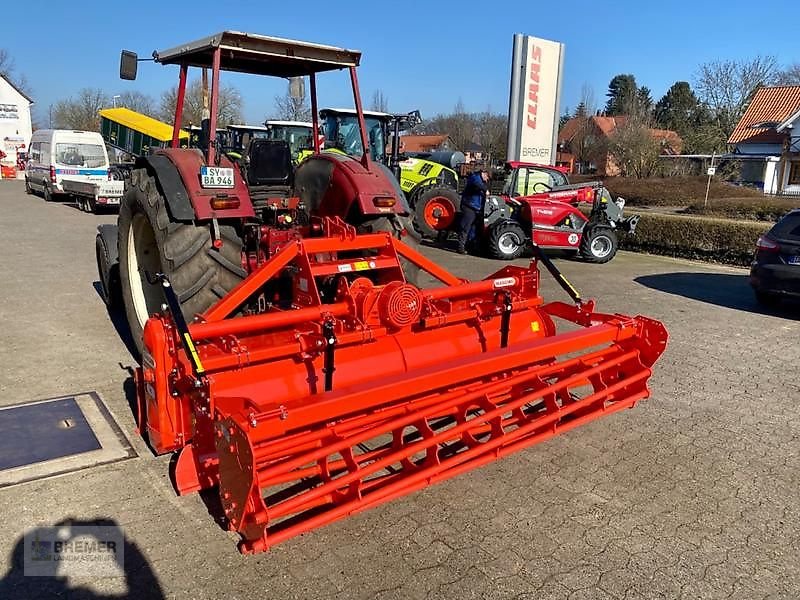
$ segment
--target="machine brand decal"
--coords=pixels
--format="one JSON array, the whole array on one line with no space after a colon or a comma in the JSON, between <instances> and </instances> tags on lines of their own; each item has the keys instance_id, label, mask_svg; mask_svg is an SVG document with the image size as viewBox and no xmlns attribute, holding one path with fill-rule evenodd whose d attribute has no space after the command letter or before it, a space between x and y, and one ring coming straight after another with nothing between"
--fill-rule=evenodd
<instances>
[{"instance_id":1,"label":"machine brand decal","mask_svg":"<svg viewBox=\"0 0 800 600\"><path fill-rule=\"evenodd\" d=\"M371 268L369 262L365 261L359 261L354 263L354 267L356 271L359 271L368 270Z\"/></svg>"},{"instance_id":2,"label":"machine brand decal","mask_svg":"<svg viewBox=\"0 0 800 600\"><path fill-rule=\"evenodd\" d=\"M568 243L572 245L576 245L578 243L578 239L579 239L578 235L574 233L573 233L569 235L568 239Z\"/></svg>"},{"instance_id":3,"label":"machine brand decal","mask_svg":"<svg viewBox=\"0 0 800 600\"><path fill-rule=\"evenodd\" d=\"M352 265L348 263L349 264L339 264L337 268L339 273L351 272L353 271L353 267Z\"/></svg>"},{"instance_id":4,"label":"machine brand decal","mask_svg":"<svg viewBox=\"0 0 800 600\"><path fill-rule=\"evenodd\" d=\"M540 331L540 325L538 321L534 321L530 323L531 329L531 331L535 333Z\"/></svg>"},{"instance_id":5,"label":"machine brand decal","mask_svg":"<svg viewBox=\"0 0 800 600\"><path fill-rule=\"evenodd\" d=\"M531 43L530 82L528 92L527 117L527 126L532 129L537 129L537 123L538 97L539 89L539 81L541 66L541 55L542 51L541 47Z\"/></svg>"},{"instance_id":6,"label":"machine brand decal","mask_svg":"<svg viewBox=\"0 0 800 600\"><path fill-rule=\"evenodd\" d=\"M494 280L493 285L494 288L501 288L513 286L516 282L516 278L512 277L508 277L504 278L499 278Z\"/></svg>"}]
</instances>

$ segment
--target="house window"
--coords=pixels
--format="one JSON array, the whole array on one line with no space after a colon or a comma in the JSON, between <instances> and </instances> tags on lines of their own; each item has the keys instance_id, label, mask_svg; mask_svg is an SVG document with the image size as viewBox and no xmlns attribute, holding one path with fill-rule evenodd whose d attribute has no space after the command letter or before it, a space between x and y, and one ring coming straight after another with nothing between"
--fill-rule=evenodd
<instances>
[{"instance_id":1,"label":"house window","mask_svg":"<svg viewBox=\"0 0 800 600\"><path fill-rule=\"evenodd\" d=\"M791 162L790 167L789 176L787 184L790 185L800 185L800 162Z\"/></svg>"}]
</instances>

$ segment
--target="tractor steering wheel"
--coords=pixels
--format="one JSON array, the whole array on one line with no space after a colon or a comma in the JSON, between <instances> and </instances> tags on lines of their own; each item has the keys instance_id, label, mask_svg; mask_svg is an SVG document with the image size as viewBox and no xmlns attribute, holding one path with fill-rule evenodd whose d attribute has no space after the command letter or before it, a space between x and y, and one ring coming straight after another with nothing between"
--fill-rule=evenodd
<instances>
[{"instance_id":1,"label":"tractor steering wheel","mask_svg":"<svg viewBox=\"0 0 800 600\"><path fill-rule=\"evenodd\" d=\"M552 190L552 186L549 185L543 182L536 182L533 186L533 191L536 193L541 193L548 192ZM545 189L541 190L537 190L538 185Z\"/></svg>"}]
</instances>

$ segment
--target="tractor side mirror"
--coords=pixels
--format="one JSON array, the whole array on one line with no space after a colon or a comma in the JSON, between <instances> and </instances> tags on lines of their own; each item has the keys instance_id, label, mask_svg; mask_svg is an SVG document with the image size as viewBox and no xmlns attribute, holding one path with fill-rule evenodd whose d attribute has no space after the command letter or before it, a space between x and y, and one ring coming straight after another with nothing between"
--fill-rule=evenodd
<instances>
[{"instance_id":1,"label":"tractor side mirror","mask_svg":"<svg viewBox=\"0 0 800 600\"><path fill-rule=\"evenodd\" d=\"M120 60L120 78L124 80L135 80L137 75L138 63L138 56L135 52L124 50L122 50Z\"/></svg>"}]
</instances>

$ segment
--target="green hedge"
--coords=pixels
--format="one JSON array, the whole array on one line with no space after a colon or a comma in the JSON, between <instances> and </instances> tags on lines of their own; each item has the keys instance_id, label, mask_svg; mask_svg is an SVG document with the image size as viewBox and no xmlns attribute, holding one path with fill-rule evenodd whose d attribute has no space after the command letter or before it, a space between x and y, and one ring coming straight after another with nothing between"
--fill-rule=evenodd
<instances>
[{"instance_id":1,"label":"green hedge","mask_svg":"<svg viewBox=\"0 0 800 600\"><path fill-rule=\"evenodd\" d=\"M642 214L634 236L626 235L621 236L621 248L658 254L746 266L751 262L757 238L771 228L772 223L740 221L702 217L697 217L652 213Z\"/></svg>"}]
</instances>

